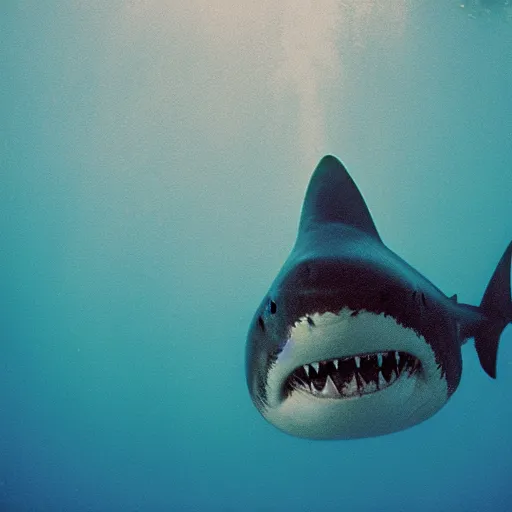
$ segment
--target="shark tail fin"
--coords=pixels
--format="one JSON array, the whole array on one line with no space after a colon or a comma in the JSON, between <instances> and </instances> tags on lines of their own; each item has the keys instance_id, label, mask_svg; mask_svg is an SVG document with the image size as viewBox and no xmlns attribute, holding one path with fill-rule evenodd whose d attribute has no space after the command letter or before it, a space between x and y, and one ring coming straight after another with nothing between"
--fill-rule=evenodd
<instances>
[{"instance_id":1,"label":"shark tail fin","mask_svg":"<svg viewBox=\"0 0 512 512\"><path fill-rule=\"evenodd\" d=\"M500 260L485 291L480 307L481 312L485 318L478 327L475 334L475 346L482 368L491 378L496 378L496 366L498 346L500 337L506 326L512 322L511 273L512 241L508 246Z\"/></svg>"}]
</instances>

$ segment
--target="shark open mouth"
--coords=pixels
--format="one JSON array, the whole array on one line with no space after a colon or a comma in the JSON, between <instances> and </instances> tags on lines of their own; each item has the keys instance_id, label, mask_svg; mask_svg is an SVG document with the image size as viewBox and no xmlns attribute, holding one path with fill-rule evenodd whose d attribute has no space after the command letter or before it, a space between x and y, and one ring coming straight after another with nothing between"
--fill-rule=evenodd
<instances>
[{"instance_id":1,"label":"shark open mouth","mask_svg":"<svg viewBox=\"0 0 512 512\"><path fill-rule=\"evenodd\" d=\"M298 368L287 378L284 389L287 395L296 390L302 390L321 398L352 398L380 391L390 386L400 378L409 378L421 370L421 363L417 358L405 352L395 351L388 351L309 363Z\"/></svg>"}]
</instances>

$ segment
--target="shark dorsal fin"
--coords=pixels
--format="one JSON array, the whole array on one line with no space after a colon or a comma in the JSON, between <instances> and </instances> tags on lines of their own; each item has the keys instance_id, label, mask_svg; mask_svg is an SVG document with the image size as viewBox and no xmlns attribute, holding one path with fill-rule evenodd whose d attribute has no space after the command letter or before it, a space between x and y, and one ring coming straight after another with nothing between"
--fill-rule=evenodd
<instances>
[{"instance_id":1,"label":"shark dorsal fin","mask_svg":"<svg viewBox=\"0 0 512 512\"><path fill-rule=\"evenodd\" d=\"M370 213L362 196L354 182L341 162L335 156L327 155L318 164L312 176L306 193L301 216L299 231L306 229L314 224L331 223L339 223L352 226L379 240L380 238L373 221Z\"/></svg>"}]
</instances>

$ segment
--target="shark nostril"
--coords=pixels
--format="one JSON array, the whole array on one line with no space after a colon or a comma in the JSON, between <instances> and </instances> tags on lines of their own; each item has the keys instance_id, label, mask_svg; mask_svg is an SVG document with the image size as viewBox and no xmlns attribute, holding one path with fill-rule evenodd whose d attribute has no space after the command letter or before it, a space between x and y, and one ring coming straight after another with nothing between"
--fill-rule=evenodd
<instances>
[{"instance_id":1,"label":"shark nostril","mask_svg":"<svg viewBox=\"0 0 512 512\"><path fill-rule=\"evenodd\" d=\"M262 331L265 331L265 325L263 320L261 316L259 316L258 319L258 323Z\"/></svg>"}]
</instances>

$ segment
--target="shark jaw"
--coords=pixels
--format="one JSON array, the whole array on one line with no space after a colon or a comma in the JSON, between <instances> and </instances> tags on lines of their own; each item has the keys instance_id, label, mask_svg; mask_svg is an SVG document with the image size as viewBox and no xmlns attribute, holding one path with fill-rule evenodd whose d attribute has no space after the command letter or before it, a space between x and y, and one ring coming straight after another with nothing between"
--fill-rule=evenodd
<instances>
[{"instance_id":1,"label":"shark jaw","mask_svg":"<svg viewBox=\"0 0 512 512\"><path fill-rule=\"evenodd\" d=\"M338 313L310 314L300 319L291 327L287 341L275 361L268 369L266 387L267 400L261 411L266 419L280 429L295 436L317 439L348 439L382 435L405 429L430 417L445 404L449 396L447 382L429 344L413 330L400 325L390 316L374 314L366 311L355 312L347 308Z\"/></svg>"},{"instance_id":2,"label":"shark jaw","mask_svg":"<svg viewBox=\"0 0 512 512\"><path fill-rule=\"evenodd\" d=\"M386 351L315 362L303 365L293 371L286 381L285 386L285 393L289 395L295 391L300 390L321 398L343 399L356 398L363 395L381 391L394 384L399 378L410 378L422 370L420 360L405 352L399 351Z\"/></svg>"}]
</instances>

